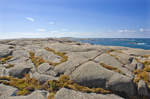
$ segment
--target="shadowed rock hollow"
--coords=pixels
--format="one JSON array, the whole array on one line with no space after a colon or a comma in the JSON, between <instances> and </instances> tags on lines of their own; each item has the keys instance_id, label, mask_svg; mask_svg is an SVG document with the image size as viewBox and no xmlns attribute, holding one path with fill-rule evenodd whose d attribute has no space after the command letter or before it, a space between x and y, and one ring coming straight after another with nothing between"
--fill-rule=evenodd
<instances>
[{"instance_id":1,"label":"shadowed rock hollow","mask_svg":"<svg viewBox=\"0 0 150 99\"><path fill-rule=\"evenodd\" d=\"M6 40L1 40L0 43L0 99L150 99L150 50L136 49L124 47L107 46L97 45L92 45L85 43L81 43L64 39L58 39L48 38L46 39L28 39Z\"/></svg>"}]
</instances>

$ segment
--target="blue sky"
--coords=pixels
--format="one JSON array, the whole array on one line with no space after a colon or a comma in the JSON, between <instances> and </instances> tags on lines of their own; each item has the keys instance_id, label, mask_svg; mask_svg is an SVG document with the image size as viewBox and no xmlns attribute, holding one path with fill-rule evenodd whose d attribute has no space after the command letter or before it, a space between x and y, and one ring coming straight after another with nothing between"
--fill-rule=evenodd
<instances>
[{"instance_id":1,"label":"blue sky","mask_svg":"<svg viewBox=\"0 0 150 99\"><path fill-rule=\"evenodd\" d=\"M7 38L31 37L89 37L93 38L94 37L99 38L103 37L108 38L116 38L114 37L123 38L131 38L136 37L140 38L146 37L150 38L150 0L0 0L0 39Z\"/></svg>"}]
</instances>

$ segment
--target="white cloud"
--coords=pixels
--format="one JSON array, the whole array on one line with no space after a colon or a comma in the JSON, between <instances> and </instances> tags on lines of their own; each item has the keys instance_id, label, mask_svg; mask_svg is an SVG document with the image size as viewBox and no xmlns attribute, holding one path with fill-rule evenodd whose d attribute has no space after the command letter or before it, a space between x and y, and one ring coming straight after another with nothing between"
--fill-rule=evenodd
<instances>
[{"instance_id":1,"label":"white cloud","mask_svg":"<svg viewBox=\"0 0 150 99\"><path fill-rule=\"evenodd\" d=\"M150 29L148 29L140 28L139 31L142 32L150 32Z\"/></svg>"},{"instance_id":2,"label":"white cloud","mask_svg":"<svg viewBox=\"0 0 150 99\"><path fill-rule=\"evenodd\" d=\"M21 38L42 38L51 37L53 36L49 34L51 33L36 32L11 32L7 33L3 34L5 35L0 35L1 38L0 39L8 39Z\"/></svg>"},{"instance_id":3,"label":"white cloud","mask_svg":"<svg viewBox=\"0 0 150 99\"><path fill-rule=\"evenodd\" d=\"M36 31L41 32L46 32L46 29L40 28L38 29L36 29Z\"/></svg>"},{"instance_id":4,"label":"white cloud","mask_svg":"<svg viewBox=\"0 0 150 99\"><path fill-rule=\"evenodd\" d=\"M135 33L137 31L133 30L122 29L117 31L120 33Z\"/></svg>"},{"instance_id":5,"label":"white cloud","mask_svg":"<svg viewBox=\"0 0 150 99\"><path fill-rule=\"evenodd\" d=\"M51 25L57 24L56 23L52 21L48 23L50 24Z\"/></svg>"},{"instance_id":6,"label":"white cloud","mask_svg":"<svg viewBox=\"0 0 150 99\"><path fill-rule=\"evenodd\" d=\"M34 22L36 20L34 18L30 17L25 17L25 19L31 22Z\"/></svg>"}]
</instances>

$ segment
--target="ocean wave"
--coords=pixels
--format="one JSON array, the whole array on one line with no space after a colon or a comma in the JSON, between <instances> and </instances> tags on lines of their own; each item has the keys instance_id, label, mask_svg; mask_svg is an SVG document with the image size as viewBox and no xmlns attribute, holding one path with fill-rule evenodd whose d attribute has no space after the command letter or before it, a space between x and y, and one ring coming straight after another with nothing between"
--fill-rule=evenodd
<instances>
[{"instance_id":1,"label":"ocean wave","mask_svg":"<svg viewBox=\"0 0 150 99\"><path fill-rule=\"evenodd\" d=\"M145 45L147 43L137 43L137 45Z\"/></svg>"}]
</instances>

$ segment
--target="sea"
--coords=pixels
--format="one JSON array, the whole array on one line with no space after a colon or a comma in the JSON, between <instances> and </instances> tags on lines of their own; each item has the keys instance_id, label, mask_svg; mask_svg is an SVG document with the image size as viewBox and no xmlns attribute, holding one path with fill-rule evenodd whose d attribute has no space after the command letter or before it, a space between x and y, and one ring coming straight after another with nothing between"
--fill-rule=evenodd
<instances>
[{"instance_id":1,"label":"sea","mask_svg":"<svg viewBox=\"0 0 150 99\"><path fill-rule=\"evenodd\" d=\"M73 40L80 42L93 44L94 45L99 45L114 46L120 46L134 48L138 48L148 50L150 50L150 38L73 38Z\"/></svg>"}]
</instances>

